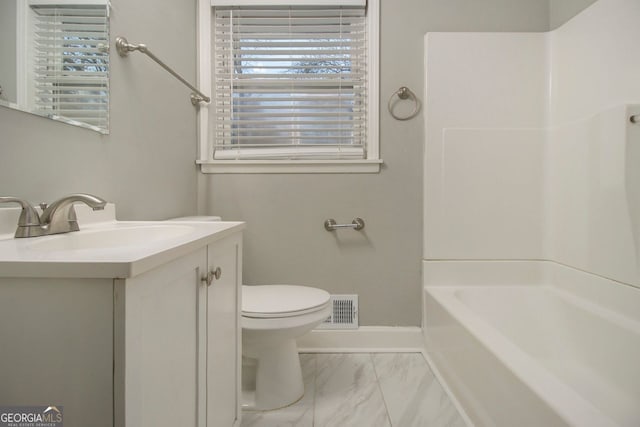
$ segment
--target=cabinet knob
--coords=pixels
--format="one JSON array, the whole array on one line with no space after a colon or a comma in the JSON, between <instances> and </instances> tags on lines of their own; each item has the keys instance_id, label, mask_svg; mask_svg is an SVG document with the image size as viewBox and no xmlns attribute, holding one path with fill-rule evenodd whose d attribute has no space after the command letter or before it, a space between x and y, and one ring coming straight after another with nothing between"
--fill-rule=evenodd
<instances>
[{"instance_id":1,"label":"cabinet knob","mask_svg":"<svg viewBox=\"0 0 640 427\"><path fill-rule=\"evenodd\" d=\"M212 283L214 279L218 280L221 276L222 272L220 267L218 267L214 270L212 269L207 275L202 277L201 280L202 283L206 283L207 286L211 286Z\"/></svg>"}]
</instances>

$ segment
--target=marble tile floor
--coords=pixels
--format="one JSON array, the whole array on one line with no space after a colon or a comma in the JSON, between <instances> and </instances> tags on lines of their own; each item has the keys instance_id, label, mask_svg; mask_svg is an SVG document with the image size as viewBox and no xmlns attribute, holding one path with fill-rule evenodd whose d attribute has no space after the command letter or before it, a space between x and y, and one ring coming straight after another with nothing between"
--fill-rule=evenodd
<instances>
[{"instance_id":1,"label":"marble tile floor","mask_svg":"<svg viewBox=\"0 0 640 427\"><path fill-rule=\"evenodd\" d=\"M242 427L435 427L466 427L465 422L431 371L421 353L342 353L338 354L300 354L305 386L305 395L300 401L286 408L266 412L243 411Z\"/></svg>"}]
</instances>

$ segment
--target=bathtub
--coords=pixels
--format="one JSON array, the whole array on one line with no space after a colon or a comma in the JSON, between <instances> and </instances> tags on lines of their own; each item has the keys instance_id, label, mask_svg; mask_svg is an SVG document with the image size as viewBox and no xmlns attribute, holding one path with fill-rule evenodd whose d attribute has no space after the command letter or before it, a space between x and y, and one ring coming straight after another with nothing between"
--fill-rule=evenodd
<instances>
[{"instance_id":1,"label":"bathtub","mask_svg":"<svg viewBox=\"0 0 640 427\"><path fill-rule=\"evenodd\" d=\"M427 354L469 417L477 426L532 427L564 426L589 427L640 427L640 289L549 262L525 262L425 261L424 329Z\"/></svg>"}]
</instances>

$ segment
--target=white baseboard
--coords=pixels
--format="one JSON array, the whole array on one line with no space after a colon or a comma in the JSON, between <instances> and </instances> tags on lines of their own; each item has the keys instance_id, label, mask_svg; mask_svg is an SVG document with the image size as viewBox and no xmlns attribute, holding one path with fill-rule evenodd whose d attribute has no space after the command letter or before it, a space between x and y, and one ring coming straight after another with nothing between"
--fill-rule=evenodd
<instances>
[{"instance_id":1,"label":"white baseboard","mask_svg":"<svg viewBox=\"0 0 640 427\"><path fill-rule=\"evenodd\" d=\"M365 352L369 353L392 352L424 352L424 344L421 327L398 327L362 326L357 329L347 330L314 330L297 339L299 353L360 353Z\"/></svg>"}]
</instances>

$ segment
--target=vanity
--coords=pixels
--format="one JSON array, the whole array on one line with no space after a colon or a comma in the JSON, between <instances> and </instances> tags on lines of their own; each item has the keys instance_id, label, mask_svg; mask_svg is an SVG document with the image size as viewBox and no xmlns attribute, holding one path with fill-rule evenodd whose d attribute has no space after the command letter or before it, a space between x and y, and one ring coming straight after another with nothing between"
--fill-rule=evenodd
<instances>
[{"instance_id":1,"label":"vanity","mask_svg":"<svg viewBox=\"0 0 640 427\"><path fill-rule=\"evenodd\" d=\"M104 211L94 212L83 206L76 206L81 231L42 237L15 239L5 225L11 221L14 228L21 209L0 209L0 262L0 404L4 406L25 406L46 405L63 407L64 427L150 427L162 426L227 427L239 425L241 348L240 306L243 222L132 222L115 220L115 206L107 205Z\"/></svg>"}]
</instances>

